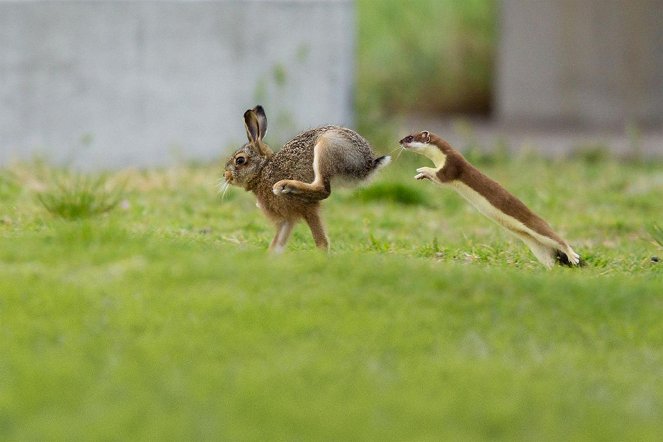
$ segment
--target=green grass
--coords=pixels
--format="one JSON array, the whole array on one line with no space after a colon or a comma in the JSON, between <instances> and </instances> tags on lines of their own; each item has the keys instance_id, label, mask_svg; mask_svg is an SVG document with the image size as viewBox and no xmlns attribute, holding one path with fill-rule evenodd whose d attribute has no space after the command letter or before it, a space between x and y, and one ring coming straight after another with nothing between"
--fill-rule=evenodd
<instances>
[{"instance_id":1,"label":"green grass","mask_svg":"<svg viewBox=\"0 0 663 442\"><path fill-rule=\"evenodd\" d=\"M50 182L47 189L38 193L37 198L47 211L54 215L67 219L79 219L93 217L113 210L122 200L122 190L121 186L109 184L107 177L103 175L92 177L77 173L68 173L54 176L49 178Z\"/></svg>"},{"instance_id":2,"label":"green grass","mask_svg":"<svg viewBox=\"0 0 663 442\"><path fill-rule=\"evenodd\" d=\"M653 224L650 229L650 233L655 242L661 247L663 248L663 227L657 224Z\"/></svg>"},{"instance_id":3,"label":"green grass","mask_svg":"<svg viewBox=\"0 0 663 442\"><path fill-rule=\"evenodd\" d=\"M449 190L411 179L422 160L405 154L363 190L335 190L323 209L333 249L328 257L317 252L303 224L296 229L286 254L277 258L264 253L274 231L255 207L252 196L233 188L222 202L214 189L220 167L190 167L148 171L122 171L107 177L108 183L125 183L122 201L107 213L69 221L48 212L36 198L48 186L42 166L22 165L0 171L0 440L654 440L663 432L663 264L650 260L663 252L653 225L661 225L662 163L631 163L600 157L551 162L534 158L483 158L480 167L524 200L574 245L589 263L585 268L544 270L527 250L474 211Z\"/></svg>"}]
</instances>

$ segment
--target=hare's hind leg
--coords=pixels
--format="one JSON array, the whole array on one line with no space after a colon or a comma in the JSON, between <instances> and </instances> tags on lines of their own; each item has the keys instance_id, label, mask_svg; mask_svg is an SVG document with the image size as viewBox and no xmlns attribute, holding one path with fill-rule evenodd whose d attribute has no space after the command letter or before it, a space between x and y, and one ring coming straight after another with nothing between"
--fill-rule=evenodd
<instances>
[{"instance_id":1,"label":"hare's hind leg","mask_svg":"<svg viewBox=\"0 0 663 442\"><path fill-rule=\"evenodd\" d=\"M327 251L329 248L329 244L319 213L319 206L316 202L316 204L308 209L304 214L304 218L308 225L311 231L314 240L317 247L323 250Z\"/></svg>"},{"instance_id":2,"label":"hare's hind leg","mask_svg":"<svg viewBox=\"0 0 663 442\"><path fill-rule=\"evenodd\" d=\"M270 245L269 250L270 252L278 254L282 253L293 229L295 222L288 220L283 220L277 223L277 232Z\"/></svg>"},{"instance_id":3,"label":"hare's hind leg","mask_svg":"<svg viewBox=\"0 0 663 442\"><path fill-rule=\"evenodd\" d=\"M273 193L277 195L290 194L297 195L298 197L313 200L321 200L327 198L331 192L329 181L324 178L321 172L321 162L324 161L325 152L329 145L329 141L322 135L318 140L313 149L313 164L314 178L311 184L296 180L281 180L274 184L273 189Z\"/></svg>"}]
</instances>

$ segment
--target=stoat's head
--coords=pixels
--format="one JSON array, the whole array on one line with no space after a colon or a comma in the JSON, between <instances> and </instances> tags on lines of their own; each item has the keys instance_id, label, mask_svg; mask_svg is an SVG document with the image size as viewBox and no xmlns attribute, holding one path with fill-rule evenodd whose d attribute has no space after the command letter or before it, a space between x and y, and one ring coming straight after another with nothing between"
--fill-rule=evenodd
<instances>
[{"instance_id":1,"label":"stoat's head","mask_svg":"<svg viewBox=\"0 0 663 442\"><path fill-rule=\"evenodd\" d=\"M442 167L446 160L446 156L439 147L431 142L431 133L427 131L422 131L415 134L409 135L399 141L402 147L406 149L425 156L435 163L436 167Z\"/></svg>"}]
</instances>

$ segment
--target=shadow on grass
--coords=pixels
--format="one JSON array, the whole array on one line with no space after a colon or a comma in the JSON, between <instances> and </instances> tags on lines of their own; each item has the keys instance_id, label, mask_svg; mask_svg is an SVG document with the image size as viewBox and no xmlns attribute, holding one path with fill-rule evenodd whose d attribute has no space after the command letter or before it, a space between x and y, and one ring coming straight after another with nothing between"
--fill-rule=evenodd
<instances>
[{"instance_id":1,"label":"shadow on grass","mask_svg":"<svg viewBox=\"0 0 663 442\"><path fill-rule=\"evenodd\" d=\"M369 187L359 189L353 193L353 198L362 202L391 202L397 204L409 206L422 206L429 207L431 206L424 192L408 185L395 182L382 182L373 184Z\"/></svg>"}]
</instances>

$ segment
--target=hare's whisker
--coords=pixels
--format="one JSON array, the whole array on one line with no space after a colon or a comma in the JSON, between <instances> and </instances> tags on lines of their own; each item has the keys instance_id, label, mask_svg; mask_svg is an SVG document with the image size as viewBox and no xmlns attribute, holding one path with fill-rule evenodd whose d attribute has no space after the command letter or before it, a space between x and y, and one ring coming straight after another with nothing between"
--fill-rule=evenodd
<instances>
[{"instance_id":1,"label":"hare's whisker","mask_svg":"<svg viewBox=\"0 0 663 442\"><path fill-rule=\"evenodd\" d=\"M229 182L226 181L223 186L221 198L223 200L225 197L226 193L228 190L229 186Z\"/></svg>"},{"instance_id":2,"label":"hare's whisker","mask_svg":"<svg viewBox=\"0 0 663 442\"><path fill-rule=\"evenodd\" d=\"M219 194L220 193L221 193L224 187L224 185L226 182L224 178L219 178L221 179L218 179L215 186Z\"/></svg>"},{"instance_id":3,"label":"hare's whisker","mask_svg":"<svg viewBox=\"0 0 663 442\"><path fill-rule=\"evenodd\" d=\"M225 178L221 178L217 181L216 186L216 191L217 189L218 193L223 194L225 193L227 188L228 188L228 181L225 180Z\"/></svg>"}]
</instances>

